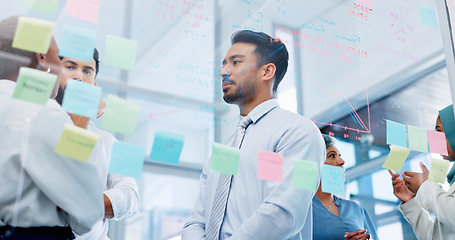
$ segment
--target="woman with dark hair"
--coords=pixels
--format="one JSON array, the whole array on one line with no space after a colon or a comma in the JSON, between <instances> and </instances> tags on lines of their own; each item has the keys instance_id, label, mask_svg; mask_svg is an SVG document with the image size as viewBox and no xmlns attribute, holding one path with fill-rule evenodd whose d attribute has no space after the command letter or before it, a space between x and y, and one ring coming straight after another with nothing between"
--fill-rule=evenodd
<instances>
[{"instance_id":1,"label":"woman with dark hair","mask_svg":"<svg viewBox=\"0 0 455 240\"><path fill-rule=\"evenodd\" d=\"M339 198L330 193L322 192L321 185L320 185L312 201L313 213L313 239L317 240L344 239L354 240L373 239L378 239L375 227L368 213L356 202ZM328 135L323 134L324 141L326 146L326 159L324 163L329 165L343 167L344 163L345 163L335 145L335 138Z\"/></svg>"}]
</instances>

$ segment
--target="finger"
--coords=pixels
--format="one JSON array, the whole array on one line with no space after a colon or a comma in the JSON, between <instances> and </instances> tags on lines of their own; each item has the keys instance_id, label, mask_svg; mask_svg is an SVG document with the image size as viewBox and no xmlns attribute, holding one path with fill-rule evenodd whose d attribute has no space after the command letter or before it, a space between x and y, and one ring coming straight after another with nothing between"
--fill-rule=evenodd
<instances>
[{"instance_id":1,"label":"finger","mask_svg":"<svg viewBox=\"0 0 455 240\"><path fill-rule=\"evenodd\" d=\"M421 162L420 163L420 168L421 168L423 173L426 174L429 172L426 166Z\"/></svg>"},{"instance_id":2,"label":"finger","mask_svg":"<svg viewBox=\"0 0 455 240\"><path fill-rule=\"evenodd\" d=\"M392 181L399 177L400 175L398 172L397 174L393 173L389 168L388 170L389 172L392 177Z\"/></svg>"},{"instance_id":3,"label":"finger","mask_svg":"<svg viewBox=\"0 0 455 240\"><path fill-rule=\"evenodd\" d=\"M404 174L402 175L409 177L413 177L418 173L407 171L406 171L402 173Z\"/></svg>"},{"instance_id":4,"label":"finger","mask_svg":"<svg viewBox=\"0 0 455 240\"><path fill-rule=\"evenodd\" d=\"M367 230L365 229L362 229L358 230L354 232L347 232L345 233L345 237L350 237L366 233Z\"/></svg>"}]
</instances>

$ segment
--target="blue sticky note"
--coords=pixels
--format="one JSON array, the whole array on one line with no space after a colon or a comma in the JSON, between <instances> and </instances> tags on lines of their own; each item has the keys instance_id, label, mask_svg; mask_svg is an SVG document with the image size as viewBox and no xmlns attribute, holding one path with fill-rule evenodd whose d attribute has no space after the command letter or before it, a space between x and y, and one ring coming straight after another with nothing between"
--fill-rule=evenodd
<instances>
[{"instance_id":1,"label":"blue sticky note","mask_svg":"<svg viewBox=\"0 0 455 240\"><path fill-rule=\"evenodd\" d=\"M397 123L393 121L389 120L386 120L387 130L386 134L387 144L389 145L393 145L400 146L404 148L407 148L407 133L406 126L403 124Z\"/></svg>"},{"instance_id":2,"label":"blue sticky note","mask_svg":"<svg viewBox=\"0 0 455 240\"><path fill-rule=\"evenodd\" d=\"M421 20L421 24L424 26L426 26L434 28L438 28L437 17L434 9L432 9L424 7L419 7L420 11Z\"/></svg>"},{"instance_id":3,"label":"blue sticky note","mask_svg":"<svg viewBox=\"0 0 455 240\"><path fill-rule=\"evenodd\" d=\"M139 146L134 145L129 143L119 141L115 141L112 148L110 165L109 166L109 173L119 174L121 175L133 177L139 179L141 174L144 162L145 153L145 149Z\"/></svg>"},{"instance_id":4,"label":"blue sticky note","mask_svg":"<svg viewBox=\"0 0 455 240\"><path fill-rule=\"evenodd\" d=\"M100 102L102 89L100 87L87 83L75 80L68 80L66 87L65 92L62 103L62 108L67 112L73 114L79 115L90 118L96 118L98 113L98 107Z\"/></svg>"},{"instance_id":5,"label":"blue sticky note","mask_svg":"<svg viewBox=\"0 0 455 240\"><path fill-rule=\"evenodd\" d=\"M151 153L149 159L153 161L157 161L162 162L173 164L178 164L179 162L181 152L183 147L184 141L184 135L176 133L163 131L156 131L153 145Z\"/></svg>"},{"instance_id":6,"label":"blue sticky note","mask_svg":"<svg viewBox=\"0 0 455 240\"><path fill-rule=\"evenodd\" d=\"M62 42L61 40L59 55L63 57L74 58L84 61L88 62L92 62L93 58L94 51L96 39L96 32L88 29L76 26L65 24L63 28Z\"/></svg>"},{"instance_id":7,"label":"blue sticky note","mask_svg":"<svg viewBox=\"0 0 455 240\"><path fill-rule=\"evenodd\" d=\"M322 192L331 193L340 195L344 194L344 168L335 166L329 165L324 164L322 167L321 176L321 182Z\"/></svg>"}]
</instances>

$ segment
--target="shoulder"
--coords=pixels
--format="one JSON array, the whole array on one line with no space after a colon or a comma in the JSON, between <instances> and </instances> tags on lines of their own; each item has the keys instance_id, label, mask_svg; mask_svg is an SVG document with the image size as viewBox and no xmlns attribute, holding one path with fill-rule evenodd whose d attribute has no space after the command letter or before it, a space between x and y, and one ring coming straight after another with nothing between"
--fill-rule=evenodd
<instances>
[{"instance_id":1,"label":"shoulder","mask_svg":"<svg viewBox=\"0 0 455 240\"><path fill-rule=\"evenodd\" d=\"M283 109L279 107L276 107L269 113L272 120L278 124L283 125L284 125L285 128L298 130L299 129L304 129L305 131L312 130L318 130L317 126L308 118L299 114Z\"/></svg>"},{"instance_id":2,"label":"shoulder","mask_svg":"<svg viewBox=\"0 0 455 240\"><path fill-rule=\"evenodd\" d=\"M349 209L354 210L360 211L364 211L364 208L358 203L352 200L348 200L344 199L334 196L340 203L341 204L345 206L345 207L349 207Z\"/></svg>"}]
</instances>

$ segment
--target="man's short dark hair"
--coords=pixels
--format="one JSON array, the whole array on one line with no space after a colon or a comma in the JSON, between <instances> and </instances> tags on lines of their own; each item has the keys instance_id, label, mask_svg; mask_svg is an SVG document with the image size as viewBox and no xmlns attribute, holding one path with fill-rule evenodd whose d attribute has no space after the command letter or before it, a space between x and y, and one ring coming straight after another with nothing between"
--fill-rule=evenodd
<instances>
[{"instance_id":1,"label":"man's short dark hair","mask_svg":"<svg viewBox=\"0 0 455 240\"><path fill-rule=\"evenodd\" d=\"M279 84L287 71L288 65L289 55L286 47L281 40L272 38L272 37L262 32L256 32L248 30L243 30L235 32L232 36L231 41L232 45L241 42L246 43L250 43L256 45L256 48L254 52L258 58L258 67L268 63L272 63L276 66L275 79L273 86L273 91L276 92Z\"/></svg>"},{"instance_id":2,"label":"man's short dark hair","mask_svg":"<svg viewBox=\"0 0 455 240\"><path fill-rule=\"evenodd\" d=\"M94 50L93 59L95 60L96 66L96 73L95 77L96 77L99 71L99 53L97 49L95 47ZM60 60L61 60L65 57L63 56L59 56Z\"/></svg>"}]
</instances>

